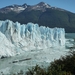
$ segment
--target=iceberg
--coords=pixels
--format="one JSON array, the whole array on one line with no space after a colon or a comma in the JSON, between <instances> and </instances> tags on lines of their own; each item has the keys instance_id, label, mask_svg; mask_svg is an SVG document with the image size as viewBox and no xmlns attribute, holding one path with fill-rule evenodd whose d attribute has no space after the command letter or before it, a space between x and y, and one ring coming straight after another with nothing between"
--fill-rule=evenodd
<instances>
[{"instance_id":1,"label":"iceberg","mask_svg":"<svg viewBox=\"0 0 75 75\"><path fill-rule=\"evenodd\" d=\"M22 52L32 50L43 49L47 48L52 47L64 46L65 44L65 30L64 28L60 28L54 27L56 28L51 28L43 26L39 26L38 24L30 23L25 24L21 24L17 22L15 22L15 23L9 20L4 20L6 21L0 21L0 45L1 43L0 48L0 57L3 56L14 56L14 55L22 53Z\"/></svg>"}]
</instances>

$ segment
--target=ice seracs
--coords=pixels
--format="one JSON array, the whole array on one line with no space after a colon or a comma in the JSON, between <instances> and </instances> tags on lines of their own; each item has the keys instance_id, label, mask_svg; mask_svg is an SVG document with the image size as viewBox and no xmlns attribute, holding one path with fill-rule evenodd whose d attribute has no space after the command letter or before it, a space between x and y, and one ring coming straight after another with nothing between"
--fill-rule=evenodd
<instances>
[{"instance_id":1,"label":"ice seracs","mask_svg":"<svg viewBox=\"0 0 75 75\"><path fill-rule=\"evenodd\" d=\"M22 24L21 26L21 24L17 22L15 23L9 20L5 20L7 21L0 21L0 36L1 40L0 38L0 43L2 43L0 46L0 56L2 56L2 54L6 56L9 55L7 56L12 56L18 53L20 53L24 51L32 50L43 49L47 48L52 47L64 46L65 44L65 32L64 28L51 28L43 26L40 26L37 24L30 23L26 24ZM2 39L5 38L4 40Z\"/></svg>"}]
</instances>

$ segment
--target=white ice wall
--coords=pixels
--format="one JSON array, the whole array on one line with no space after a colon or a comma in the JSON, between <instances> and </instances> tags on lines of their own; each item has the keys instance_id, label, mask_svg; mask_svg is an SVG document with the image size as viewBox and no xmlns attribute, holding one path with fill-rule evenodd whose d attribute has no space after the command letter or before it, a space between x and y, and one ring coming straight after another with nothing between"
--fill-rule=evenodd
<instances>
[{"instance_id":1,"label":"white ice wall","mask_svg":"<svg viewBox=\"0 0 75 75\"><path fill-rule=\"evenodd\" d=\"M41 49L50 47L54 47L61 46L65 45L65 32L64 28L51 28L43 26L40 26L37 24L30 23L21 25L21 24L17 22L15 23L9 20L5 20L7 21L0 21L0 32L1 30L0 35L3 35L1 36L0 37L1 38L3 38L1 37L5 36L7 41L8 41L9 45L7 46L10 46L10 42L11 44L11 48L13 46L14 47L13 50L15 54L15 49L17 54L18 53L22 51L21 50L23 51L35 49L38 48L36 49ZM0 39L0 41L1 41L4 43L6 42L4 40L2 41L2 39ZM8 48L8 49L6 48L7 50L11 50ZM1 46L0 47L1 48L0 50L0 52L2 48L1 47ZM2 46L5 47L4 45Z\"/></svg>"}]
</instances>

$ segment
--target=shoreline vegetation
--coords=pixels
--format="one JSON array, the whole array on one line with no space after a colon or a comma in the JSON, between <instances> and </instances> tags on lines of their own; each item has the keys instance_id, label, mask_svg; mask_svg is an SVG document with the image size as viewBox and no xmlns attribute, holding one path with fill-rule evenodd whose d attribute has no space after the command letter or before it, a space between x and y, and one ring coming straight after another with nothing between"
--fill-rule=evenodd
<instances>
[{"instance_id":1,"label":"shoreline vegetation","mask_svg":"<svg viewBox=\"0 0 75 75\"><path fill-rule=\"evenodd\" d=\"M63 56L59 59L55 60L52 62L50 64L47 69L43 68L38 65L35 65L37 66L30 68L32 69L28 69L28 71L26 73L21 70L19 73L13 74L8 74L11 75L75 75L75 53L74 48L72 51L71 49L68 53L68 55L64 56ZM31 58L27 59L23 59L26 60L30 60ZM6 74L2 74L4 73L2 72L1 71L2 75L4 75Z\"/></svg>"}]
</instances>

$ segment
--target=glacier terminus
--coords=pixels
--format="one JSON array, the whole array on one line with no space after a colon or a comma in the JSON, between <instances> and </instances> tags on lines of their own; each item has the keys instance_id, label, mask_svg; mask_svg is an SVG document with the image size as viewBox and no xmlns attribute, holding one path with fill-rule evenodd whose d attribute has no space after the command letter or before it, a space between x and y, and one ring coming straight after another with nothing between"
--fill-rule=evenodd
<instances>
[{"instance_id":1,"label":"glacier terminus","mask_svg":"<svg viewBox=\"0 0 75 75\"><path fill-rule=\"evenodd\" d=\"M65 44L65 30L64 28L60 28L54 27L56 28L51 28L43 26L39 26L38 24L30 23L25 24L21 24L17 22L15 22L15 23L9 20L4 20L6 21L0 21L0 59L3 55L4 57L15 56L13 55L19 54L23 52L25 52L31 50L43 49L47 48L54 47L64 46Z\"/></svg>"}]
</instances>

